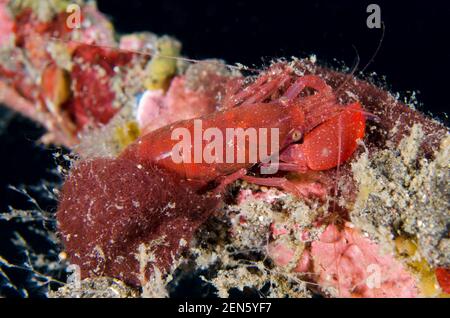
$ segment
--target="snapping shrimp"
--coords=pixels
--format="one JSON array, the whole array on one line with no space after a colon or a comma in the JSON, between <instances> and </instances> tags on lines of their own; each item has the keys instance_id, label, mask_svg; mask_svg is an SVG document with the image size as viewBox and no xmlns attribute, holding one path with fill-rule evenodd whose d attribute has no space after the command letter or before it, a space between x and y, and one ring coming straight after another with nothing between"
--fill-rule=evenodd
<instances>
[{"instance_id":1,"label":"snapping shrimp","mask_svg":"<svg viewBox=\"0 0 450 318\"><path fill-rule=\"evenodd\" d=\"M320 171L334 168L349 159L356 149L358 140L364 138L365 128L365 118L361 105L357 102L347 105L339 105L330 86L318 76L312 75L296 76L288 66L276 64L262 75L252 84L236 92L231 91L224 99L223 110L201 117L202 132L211 127L216 128L224 137L230 127L244 131L250 128L258 130L267 128L268 138L278 138L279 150L262 143L257 145L257 161L266 167L268 159L278 155L280 162L272 163L278 170L304 173L310 170ZM185 179L195 180L205 184L225 176L226 184L239 178L262 185L279 187L300 194L290 182L283 178L257 178L244 175L255 162L250 161L250 147L243 147L237 143L235 138L223 143L221 153L226 153L230 147L235 159L238 152L244 152L244 161L227 163L222 160L210 163L196 161L192 149L180 149L177 145L177 139L173 139L173 131L182 128L190 132L189 136L195 135L195 119L177 122L144 135L126 149L120 156L146 166L153 164L173 172ZM180 162L173 159L175 152L190 151L186 153L179 153L185 160ZM205 138L202 142L203 149L208 145ZM315 93L305 94L312 89Z\"/></svg>"}]
</instances>

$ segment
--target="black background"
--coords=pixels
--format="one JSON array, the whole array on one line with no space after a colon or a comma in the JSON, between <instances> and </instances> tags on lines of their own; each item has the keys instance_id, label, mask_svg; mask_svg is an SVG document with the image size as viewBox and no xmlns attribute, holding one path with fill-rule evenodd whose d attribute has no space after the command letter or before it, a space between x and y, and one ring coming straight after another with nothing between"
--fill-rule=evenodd
<instances>
[{"instance_id":1,"label":"black background","mask_svg":"<svg viewBox=\"0 0 450 318\"><path fill-rule=\"evenodd\" d=\"M378 45L382 30L366 28L367 10L368 1L269 1L234 2L196 1L124 1L102 0L97 3L100 10L110 16L117 31L123 33L147 30L159 34L169 34L179 39L183 45L183 55L192 58L220 58L231 64L238 62L258 68L268 63L273 58L294 56L303 57L312 53L316 54L320 62L338 67L342 61L347 67L353 64L356 58L355 47L361 59L361 67L366 65ZM423 104L419 108L445 121L449 103L450 42L450 4L444 1L375 1L381 8L381 15L385 25L385 37L380 50L374 61L367 68L366 73L375 72L386 77L387 89L408 97L411 91L419 91L418 100ZM12 116L7 110L1 108L0 143L0 211L5 211L8 205L24 208L29 206L23 197L7 189L8 185L28 185L39 184L40 180L58 180L49 170L56 166L52 154L56 149L47 149L35 143L43 131L22 117ZM9 242L12 230L18 230L26 236L26 231L22 226L0 221L0 255L13 260L21 260ZM55 202L43 200L43 209L55 210Z\"/></svg>"},{"instance_id":2,"label":"black background","mask_svg":"<svg viewBox=\"0 0 450 318\"><path fill-rule=\"evenodd\" d=\"M386 27L386 33L380 52L366 71L385 75L394 92L421 91L420 99L435 115L445 111L444 105L448 97L450 62L449 40L450 36L450 4L445 1L321 1L314 0L286 1L280 0L268 1L126 1L103 0L98 2L99 9L110 15L119 32L129 32L140 30L150 30L155 33L172 35L182 41L184 55L194 58L221 58L230 63L240 63L259 66L275 57L303 56L313 53L322 61L330 63L335 58L351 66L355 59L354 45L361 58L361 67L366 64L374 52L380 40L381 31L366 27L366 8L371 3L377 3L381 8L381 15Z\"/></svg>"}]
</instances>

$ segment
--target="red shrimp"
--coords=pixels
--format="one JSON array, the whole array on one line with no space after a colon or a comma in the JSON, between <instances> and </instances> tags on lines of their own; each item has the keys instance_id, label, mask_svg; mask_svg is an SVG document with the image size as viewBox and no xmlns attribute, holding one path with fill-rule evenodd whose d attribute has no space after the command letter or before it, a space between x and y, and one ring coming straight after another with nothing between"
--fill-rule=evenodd
<instances>
[{"instance_id":1,"label":"red shrimp","mask_svg":"<svg viewBox=\"0 0 450 318\"><path fill-rule=\"evenodd\" d=\"M263 74L252 84L231 96L225 97L224 110L213 113L200 118L202 123L201 132L211 127L218 129L222 136L226 135L227 128L246 130L250 128L268 128L267 137L272 138L271 128L278 129L280 149L271 149L267 145L267 154L259 149L263 145L257 144L257 163L275 155L277 150L281 151L280 158L282 162L276 165L281 170L303 172L310 170L325 170L336 167L350 158L357 146L357 140L364 138L365 118L361 106L358 102L348 105L338 105L331 88L320 77L312 75L299 76L293 75L291 69L277 64ZM144 135L126 149L120 156L145 165L155 164L177 174L182 178L191 179L206 183L213 181L220 177L231 175L227 182L243 176L247 181L269 186L276 186L300 194L290 182L283 178L266 178L244 177L245 171L256 163L250 161L250 147L240 148L235 139L231 140L235 159L239 151L245 152L245 162L230 162L219 161L208 163L195 161L194 151L190 151L185 161L179 162L173 160L174 152L180 150L176 147L178 140L171 137L176 129L185 128L191 136L195 135L195 119L177 122ZM301 96L307 88L317 91L314 95ZM225 154L230 143L223 142L222 153ZM201 139L201 151L207 146L207 140ZM191 144L195 144L195 140L190 139Z\"/></svg>"}]
</instances>

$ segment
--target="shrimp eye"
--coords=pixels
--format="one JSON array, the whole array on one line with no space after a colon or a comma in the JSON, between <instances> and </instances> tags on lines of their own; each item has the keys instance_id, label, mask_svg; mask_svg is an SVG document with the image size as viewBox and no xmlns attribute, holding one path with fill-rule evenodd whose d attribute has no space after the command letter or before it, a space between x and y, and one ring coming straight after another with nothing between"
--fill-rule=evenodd
<instances>
[{"instance_id":1,"label":"shrimp eye","mask_svg":"<svg viewBox=\"0 0 450 318\"><path fill-rule=\"evenodd\" d=\"M299 141L302 137L303 134L302 133L300 130L294 130L291 135L291 138L293 142L295 142Z\"/></svg>"}]
</instances>

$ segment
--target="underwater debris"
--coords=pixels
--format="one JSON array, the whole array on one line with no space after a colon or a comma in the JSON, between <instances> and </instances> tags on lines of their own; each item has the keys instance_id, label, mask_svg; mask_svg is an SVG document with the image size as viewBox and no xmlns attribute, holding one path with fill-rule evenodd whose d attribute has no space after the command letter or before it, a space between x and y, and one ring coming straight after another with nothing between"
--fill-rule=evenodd
<instances>
[{"instance_id":1,"label":"underwater debris","mask_svg":"<svg viewBox=\"0 0 450 318\"><path fill-rule=\"evenodd\" d=\"M138 291L127 286L120 280L104 277L98 278L88 278L80 281L78 285L74 283L70 284L67 284L56 291L51 291L49 294L49 298L135 298L139 296L139 292Z\"/></svg>"},{"instance_id":2,"label":"underwater debris","mask_svg":"<svg viewBox=\"0 0 450 318\"><path fill-rule=\"evenodd\" d=\"M360 188L360 192L350 218L362 229L381 241L388 235L388 241L392 242L392 237L403 235L414 238L418 242L420 251L431 265L446 267L450 266L448 228L450 221L449 209L450 195L448 184L450 174L449 165L450 138L448 136L442 140L441 146L434 155L434 159L417 158L420 143L423 137L423 132L420 125L414 125L411 131L411 135L404 138L397 149L387 149L372 153L369 160L366 154L353 164L353 169Z\"/></svg>"},{"instance_id":3,"label":"underwater debris","mask_svg":"<svg viewBox=\"0 0 450 318\"><path fill-rule=\"evenodd\" d=\"M220 297L228 297L230 293L237 290L265 297L285 297L308 298L313 295L307 287L308 283L296 274L290 273L274 265L266 255L267 241L261 242L261 245L255 245L255 241L243 235L237 236L230 233L236 232L238 226L233 224L233 220L237 217L236 213L238 209L243 212L247 212L257 214L258 210L248 209L248 205L230 207L230 211L224 211L219 215L209 219L200 229L196 236L196 244L189 251L194 267L198 270L207 271L201 277L205 282L209 283L214 287L216 295ZM249 223L245 230L249 232L254 231L259 233L265 229L267 238L270 234L270 226L261 226L257 223Z\"/></svg>"},{"instance_id":4,"label":"underwater debris","mask_svg":"<svg viewBox=\"0 0 450 318\"><path fill-rule=\"evenodd\" d=\"M50 289L59 287L65 284L64 274L67 263L60 257L59 241L54 231L55 227L55 222L53 214L42 209L41 203L56 200L51 190L56 185L51 183L44 183L38 186L30 186L26 188L9 187L13 191L23 196L29 204L26 208L20 209L10 207L9 211L0 213L0 224L6 223L15 230L9 239L5 237L2 243L6 250L10 247L15 252L0 256L0 293L2 297L9 295L15 297L45 297Z\"/></svg>"},{"instance_id":5,"label":"underwater debris","mask_svg":"<svg viewBox=\"0 0 450 318\"><path fill-rule=\"evenodd\" d=\"M450 222L450 195L448 182L450 174L450 163L449 159L450 139L448 135L442 139L440 148L434 153L432 159L418 158L418 152L424 136L421 124L417 124L412 127L410 135L401 140L399 147L390 148L371 153L370 158L367 153L363 154L360 159L353 164L354 175L359 185L359 193L350 217L357 227L368 233L371 237L380 242L385 250L397 251L405 258L404 262L409 265L418 277L423 295L434 296L440 294L433 268L448 268L450 263L450 242L448 229Z\"/></svg>"}]
</instances>

